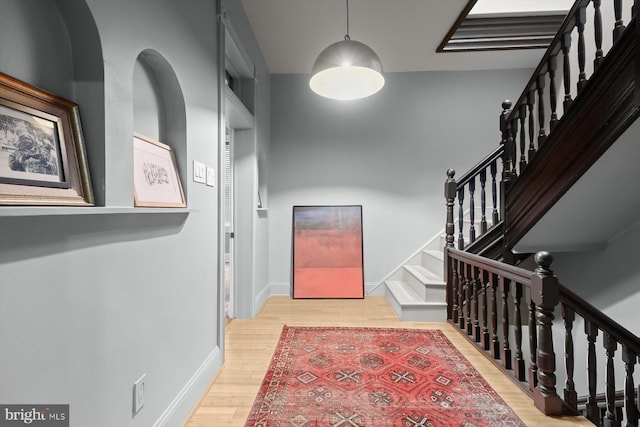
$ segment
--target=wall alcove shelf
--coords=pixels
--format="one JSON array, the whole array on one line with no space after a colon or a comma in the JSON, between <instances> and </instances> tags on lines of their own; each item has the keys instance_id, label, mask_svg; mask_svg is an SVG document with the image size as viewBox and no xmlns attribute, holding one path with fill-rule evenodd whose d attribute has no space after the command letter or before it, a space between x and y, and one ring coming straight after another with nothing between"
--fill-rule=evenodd
<instances>
[{"instance_id":1,"label":"wall alcove shelf","mask_svg":"<svg viewBox=\"0 0 640 427\"><path fill-rule=\"evenodd\" d=\"M31 206L27 207L21 206L10 206L6 207L0 207L0 219L4 217L53 216L93 215L142 214L179 214L186 215L197 210L186 208L167 208L113 207L67 207L45 206Z\"/></svg>"}]
</instances>

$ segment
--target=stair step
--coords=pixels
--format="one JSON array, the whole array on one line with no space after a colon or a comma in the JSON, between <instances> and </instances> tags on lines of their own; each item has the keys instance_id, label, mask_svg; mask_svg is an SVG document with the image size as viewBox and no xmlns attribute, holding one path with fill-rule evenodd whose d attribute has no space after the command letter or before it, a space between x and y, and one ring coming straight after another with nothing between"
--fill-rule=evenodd
<instances>
[{"instance_id":1,"label":"stair step","mask_svg":"<svg viewBox=\"0 0 640 427\"><path fill-rule=\"evenodd\" d=\"M391 280L386 281L387 288L391 291L393 295L400 304L417 304L426 303L421 298L421 297L414 292L407 286L405 282L401 281Z\"/></svg>"},{"instance_id":2,"label":"stair step","mask_svg":"<svg viewBox=\"0 0 640 427\"><path fill-rule=\"evenodd\" d=\"M391 280L386 280L385 285L387 298L399 319L403 321L421 321L442 322L446 321L446 311L447 307L445 302L439 303L421 301L419 296L409 289L403 281Z\"/></svg>"},{"instance_id":3,"label":"stair step","mask_svg":"<svg viewBox=\"0 0 640 427\"><path fill-rule=\"evenodd\" d=\"M444 268L444 255L442 251L438 250L422 250L422 265L433 273L437 275L441 278L443 274Z\"/></svg>"},{"instance_id":4,"label":"stair step","mask_svg":"<svg viewBox=\"0 0 640 427\"><path fill-rule=\"evenodd\" d=\"M429 302L441 302L446 300L446 283L434 273L430 271L421 265L405 265L403 279L407 286L424 301Z\"/></svg>"}]
</instances>

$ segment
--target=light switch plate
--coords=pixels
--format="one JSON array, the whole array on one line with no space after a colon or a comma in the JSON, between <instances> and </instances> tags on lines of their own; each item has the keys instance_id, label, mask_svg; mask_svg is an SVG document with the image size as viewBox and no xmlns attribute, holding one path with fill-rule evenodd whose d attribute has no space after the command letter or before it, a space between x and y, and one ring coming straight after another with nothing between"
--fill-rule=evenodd
<instances>
[{"instance_id":1,"label":"light switch plate","mask_svg":"<svg viewBox=\"0 0 640 427\"><path fill-rule=\"evenodd\" d=\"M194 160L193 165L193 179L195 182L202 183L206 183L206 178L207 178L206 174L207 172L206 168L207 168L205 164Z\"/></svg>"},{"instance_id":2,"label":"light switch plate","mask_svg":"<svg viewBox=\"0 0 640 427\"><path fill-rule=\"evenodd\" d=\"M206 179L206 185L211 187L215 186L215 169L211 167L207 166Z\"/></svg>"}]
</instances>

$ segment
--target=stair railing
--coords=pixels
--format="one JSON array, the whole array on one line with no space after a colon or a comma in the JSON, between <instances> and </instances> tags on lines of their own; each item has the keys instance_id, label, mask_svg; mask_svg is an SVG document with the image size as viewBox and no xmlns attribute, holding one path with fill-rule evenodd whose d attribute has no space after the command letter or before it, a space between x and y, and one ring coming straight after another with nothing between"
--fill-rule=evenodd
<instances>
[{"instance_id":1,"label":"stair railing","mask_svg":"<svg viewBox=\"0 0 640 427\"><path fill-rule=\"evenodd\" d=\"M566 380L564 390L564 401L573 411L580 410L592 422L597 425L620 426L624 418L627 426L637 426L639 418L636 389L633 376L636 363L640 354L640 338L632 333L577 295L561 285L559 295L565 331L565 358ZM580 400L575 389L574 376L574 342L572 330L576 314L582 318L584 323L584 330L587 340L587 357L586 376L588 380L588 394ZM602 344L606 352L605 377L605 396L597 395L597 376L598 366L596 352L596 341L600 331L602 334ZM621 362L625 371L624 387L619 392L615 382L615 362ZM616 361L616 350L621 347L621 358ZM579 401L584 401L584 407L579 408ZM599 404L604 398L604 405Z\"/></svg>"},{"instance_id":2,"label":"stair railing","mask_svg":"<svg viewBox=\"0 0 640 427\"><path fill-rule=\"evenodd\" d=\"M501 116L501 130L503 135L505 172L503 176L503 210L510 212L505 221L505 249L511 249L529 230L593 164L640 114L640 94L638 88L638 40L636 18L639 0L631 7L629 24L625 26L622 0L577 0L570 11L520 96L513 104L505 102ZM587 46L594 51L592 75L587 76ZM603 45L603 31L612 31L611 47L606 54ZM612 8L612 20L606 20L605 6ZM562 101L562 113L557 106Z\"/></svg>"},{"instance_id":3,"label":"stair railing","mask_svg":"<svg viewBox=\"0 0 640 427\"><path fill-rule=\"evenodd\" d=\"M577 0L569 11L558 32L517 100L503 102L500 117L501 140L499 145L485 160L492 159L490 170L481 162L457 181L455 195L446 194L448 207L451 200L458 208L457 247L461 249L472 243L486 231L487 220L483 210L479 224L476 220L475 203L476 182L481 184L481 198L485 195L485 183L490 172L493 192L493 225L504 221L505 255L599 157L640 114L640 87L636 61L640 61L636 53L638 40L635 17L640 0L635 0L629 24L625 27L622 0L605 0L604 5L612 6L614 19L603 24L603 0ZM589 43L594 50L593 73L587 77L586 58ZM603 47L603 32L606 28L612 31L612 46L605 56ZM502 159L500 172L494 157L498 152ZM562 112L557 108L558 99L562 99ZM470 218L467 226L464 221L466 211ZM450 169L448 183L455 174ZM496 193L499 192L499 203L496 208ZM454 224L447 213L447 224ZM577 61L577 70L572 70L572 64ZM485 210L485 201L481 200L481 207ZM535 170L528 171L535 162ZM493 181L498 173L499 182ZM509 210L509 218L503 214Z\"/></svg>"},{"instance_id":4,"label":"stair railing","mask_svg":"<svg viewBox=\"0 0 640 427\"><path fill-rule=\"evenodd\" d=\"M561 117L557 107L558 99L562 98L563 115L565 114L574 102L572 95L572 84L576 84L577 96L584 90L589 81L586 74L586 45L589 41L586 36L588 26L592 26L595 51L593 62L594 75L605 59L603 48L603 29L602 0L577 0L574 4L526 86L506 118L507 129L510 133L509 141L510 147L505 151L509 156L513 174L522 173L538 150L546 141L549 133L553 131ZM623 0L604 0L613 4L615 22L609 23L613 34L613 47L617 44L626 29L623 19ZM578 70L572 73L571 66L572 61L571 47L577 48ZM561 83L564 90L563 94L558 93L558 72L562 72ZM588 7L593 8L593 18L589 19L587 12ZM633 6L630 17L635 17L637 7ZM572 35L577 35L577 44L572 44Z\"/></svg>"},{"instance_id":5,"label":"stair railing","mask_svg":"<svg viewBox=\"0 0 640 427\"><path fill-rule=\"evenodd\" d=\"M582 411L596 425L619 426L637 426L640 412L640 388L634 384L633 373L640 356L640 339L561 285L550 269L551 257L546 253L536 254L537 269L533 272L464 251L477 237L478 224L481 234L486 231L485 190L487 171L491 174L494 204L493 225L500 224L504 234L504 254L508 254L515 244L608 148L640 114L640 76L638 72L640 31L635 18L640 0L635 0L628 25L623 22L623 0L605 0L605 5L612 6L614 19L603 24L603 0L577 0L517 101L505 101L500 116L501 144L489 156L456 182L454 170L448 170L445 191L447 210L445 261L445 279L447 283L447 316L468 338L491 356L501 368L514 377L533 397L535 405L547 415L559 415L566 412ZM580 398L574 383L574 341L572 329L577 314L584 320L586 338L588 391ZM556 358L553 349L553 310L561 307L564 326L564 366L566 377L562 398L556 392ZM595 349L600 330L606 356L606 393L597 394L597 355ZM616 363L624 365L625 374L624 391L617 390L614 376ZM475 221L475 202L476 180L481 184L481 224ZM594 46L593 73L587 77L586 58L588 42ZM612 46L606 55L603 48L603 31L612 30ZM531 354L523 354L522 342L526 332ZM496 154L503 160L499 183L493 183L499 169ZM458 209L457 249L454 217L456 205ZM469 211L469 226L465 229L464 214ZM615 359L618 347L622 348L619 360ZM562 100L562 113L556 106ZM524 326L520 318L527 318Z\"/></svg>"},{"instance_id":6,"label":"stair railing","mask_svg":"<svg viewBox=\"0 0 640 427\"><path fill-rule=\"evenodd\" d=\"M448 246L445 251L447 290L448 321L454 324L474 343L493 358L504 372L514 377L533 397L535 406L547 415L560 415L564 413L563 401L556 391L556 359L553 346L552 323L554 318L553 311L559 301L559 283L550 268L553 258L547 252L540 252L534 257L538 266L534 272L476 255ZM537 332L529 335L530 359L527 367L522 348L523 331L522 308L528 309L528 330ZM515 343L509 342L512 324L514 329ZM514 311L514 317L510 319L510 306Z\"/></svg>"},{"instance_id":7,"label":"stair railing","mask_svg":"<svg viewBox=\"0 0 640 427\"><path fill-rule=\"evenodd\" d=\"M458 231L457 247L462 250L468 244L474 243L478 238L487 232L490 227L487 217L487 210L491 210L491 228L500 222L500 215L498 202L499 196L498 182L500 178L498 174L498 165L503 153L503 146L501 145L457 180L454 178L455 172L452 168L447 171L448 178L445 184L445 196L447 203L447 230L452 231L446 235L451 235L451 243L453 243L453 235L456 197L458 206ZM476 196L477 182L480 186L480 219L476 219ZM469 219L468 225L465 224L465 213L468 213ZM488 195L492 198L489 206L487 200ZM464 194L468 194L466 200ZM469 238L465 241L465 235Z\"/></svg>"},{"instance_id":8,"label":"stair railing","mask_svg":"<svg viewBox=\"0 0 640 427\"><path fill-rule=\"evenodd\" d=\"M634 382L634 372L640 356L640 338L560 284L550 267L554 258L547 252L539 252L534 256L537 267L534 272L463 251L450 245L445 248L447 291L448 321L456 327L506 374L515 380L532 396L535 406L546 415L582 414L597 426L638 426L639 416L639 390ZM577 391L575 384L575 348L573 327L577 314L584 323L583 348L586 348L587 362L579 376L588 380L588 389ZM565 335L553 337L554 311L561 308ZM625 376L623 387L616 387L615 366L624 366ZM597 394L598 369L604 368L605 374L604 394ZM600 331L606 360L597 360L596 344ZM558 375L563 375L565 380L561 397L555 387ZM564 351L556 355L553 343L564 342ZM524 354L523 344L528 339L529 354ZM616 360L616 353L619 347L621 351ZM557 334L563 328L556 328ZM556 367L564 367L563 372Z\"/></svg>"}]
</instances>

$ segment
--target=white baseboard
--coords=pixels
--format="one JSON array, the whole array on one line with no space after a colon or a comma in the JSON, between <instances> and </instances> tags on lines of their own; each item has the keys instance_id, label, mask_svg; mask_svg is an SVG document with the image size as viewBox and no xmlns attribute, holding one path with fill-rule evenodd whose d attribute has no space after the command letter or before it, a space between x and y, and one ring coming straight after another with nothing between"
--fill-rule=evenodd
<instances>
[{"instance_id":1,"label":"white baseboard","mask_svg":"<svg viewBox=\"0 0 640 427\"><path fill-rule=\"evenodd\" d=\"M271 283L269 287L271 292L270 291L270 296L291 296L291 284L288 282L279 282L277 283Z\"/></svg>"},{"instance_id":2,"label":"white baseboard","mask_svg":"<svg viewBox=\"0 0 640 427\"><path fill-rule=\"evenodd\" d=\"M291 296L291 287L290 283L280 282L278 283L272 283L269 285L270 293L260 304L255 305L261 307L264 302L270 296ZM368 295L372 291L378 286L378 282L369 282L365 284L365 296Z\"/></svg>"},{"instance_id":3,"label":"white baseboard","mask_svg":"<svg viewBox=\"0 0 640 427\"><path fill-rule=\"evenodd\" d=\"M219 347L215 347L189 380L153 425L153 427L178 426L182 424L209 384L214 376L222 366L222 357Z\"/></svg>"},{"instance_id":4,"label":"white baseboard","mask_svg":"<svg viewBox=\"0 0 640 427\"><path fill-rule=\"evenodd\" d=\"M262 307L268 298L273 294L271 288L272 287L268 285L263 288L263 290L258 293L254 299L254 313L252 313L252 319Z\"/></svg>"}]
</instances>

